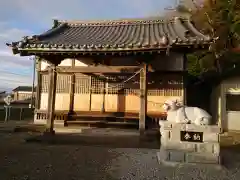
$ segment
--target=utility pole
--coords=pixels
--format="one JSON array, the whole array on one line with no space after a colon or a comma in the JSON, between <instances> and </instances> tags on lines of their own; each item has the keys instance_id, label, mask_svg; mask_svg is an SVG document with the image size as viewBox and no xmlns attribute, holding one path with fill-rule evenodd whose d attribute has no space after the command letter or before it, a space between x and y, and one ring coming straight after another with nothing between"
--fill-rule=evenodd
<instances>
[{"instance_id":1,"label":"utility pole","mask_svg":"<svg viewBox=\"0 0 240 180\"><path fill-rule=\"evenodd\" d=\"M33 108L33 105L35 104L34 101L34 97L35 99L34 95L35 83L35 78L36 64L36 59L37 58L33 57L31 59L33 62L33 75L32 84L32 88L31 103L31 108Z\"/></svg>"}]
</instances>

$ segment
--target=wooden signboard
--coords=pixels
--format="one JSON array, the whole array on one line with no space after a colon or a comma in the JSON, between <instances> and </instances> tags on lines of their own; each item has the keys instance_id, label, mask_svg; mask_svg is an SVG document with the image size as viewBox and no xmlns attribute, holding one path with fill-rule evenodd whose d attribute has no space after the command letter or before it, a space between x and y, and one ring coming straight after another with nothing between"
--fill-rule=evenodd
<instances>
[{"instance_id":1,"label":"wooden signboard","mask_svg":"<svg viewBox=\"0 0 240 180\"><path fill-rule=\"evenodd\" d=\"M198 132L184 131L180 131L180 135L181 141L194 142L203 142L203 132Z\"/></svg>"}]
</instances>

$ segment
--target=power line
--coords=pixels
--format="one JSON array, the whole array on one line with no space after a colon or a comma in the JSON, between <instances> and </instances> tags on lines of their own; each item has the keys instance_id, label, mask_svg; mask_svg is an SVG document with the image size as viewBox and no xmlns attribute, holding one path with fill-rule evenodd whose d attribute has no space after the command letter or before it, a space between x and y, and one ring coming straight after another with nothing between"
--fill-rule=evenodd
<instances>
[{"instance_id":1,"label":"power line","mask_svg":"<svg viewBox=\"0 0 240 180\"><path fill-rule=\"evenodd\" d=\"M5 81L14 82L23 83L27 84L27 82L17 80L7 79L1 79L0 77L0 81Z\"/></svg>"},{"instance_id":2,"label":"power line","mask_svg":"<svg viewBox=\"0 0 240 180\"><path fill-rule=\"evenodd\" d=\"M3 73L15 75L27 77L30 77L30 75L22 74L12 72L8 71L0 70L0 74L2 72Z\"/></svg>"}]
</instances>

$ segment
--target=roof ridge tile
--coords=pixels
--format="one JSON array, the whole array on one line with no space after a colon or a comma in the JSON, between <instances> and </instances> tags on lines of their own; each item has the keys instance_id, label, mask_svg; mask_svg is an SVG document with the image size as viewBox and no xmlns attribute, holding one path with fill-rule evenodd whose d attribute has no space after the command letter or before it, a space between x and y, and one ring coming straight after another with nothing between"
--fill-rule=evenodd
<instances>
[{"instance_id":1,"label":"roof ridge tile","mask_svg":"<svg viewBox=\"0 0 240 180\"><path fill-rule=\"evenodd\" d=\"M187 20L189 18L187 17L177 16L174 16L170 17L148 18L129 19L124 19L106 20L88 20L90 21L84 20L54 20L54 24L59 24L57 25L66 24L70 26L84 26L88 25L89 26L94 25L92 26L99 25L104 26L119 25L123 25L142 24L147 24L156 23L171 22L175 22L175 19Z\"/></svg>"}]
</instances>

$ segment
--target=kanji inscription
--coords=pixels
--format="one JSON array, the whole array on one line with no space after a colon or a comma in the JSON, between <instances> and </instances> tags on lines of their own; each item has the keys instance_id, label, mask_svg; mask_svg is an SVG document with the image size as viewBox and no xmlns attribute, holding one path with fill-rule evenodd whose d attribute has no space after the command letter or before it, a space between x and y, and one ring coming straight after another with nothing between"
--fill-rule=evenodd
<instances>
[{"instance_id":1,"label":"kanji inscription","mask_svg":"<svg viewBox=\"0 0 240 180\"><path fill-rule=\"evenodd\" d=\"M203 132L195 132L185 131L181 131L180 134L181 141L196 142L203 142Z\"/></svg>"}]
</instances>

